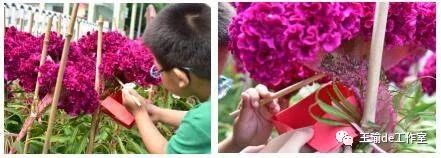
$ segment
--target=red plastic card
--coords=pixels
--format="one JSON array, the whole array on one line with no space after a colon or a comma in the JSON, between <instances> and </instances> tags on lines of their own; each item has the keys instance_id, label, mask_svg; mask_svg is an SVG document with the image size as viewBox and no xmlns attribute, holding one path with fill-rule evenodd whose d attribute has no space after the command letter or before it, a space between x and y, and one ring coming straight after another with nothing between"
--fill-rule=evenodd
<instances>
[{"instance_id":1,"label":"red plastic card","mask_svg":"<svg viewBox=\"0 0 441 158\"><path fill-rule=\"evenodd\" d=\"M307 143L313 148L320 152L331 152L339 146L343 144L337 142L336 137L336 132L343 130L347 132L350 136L355 137L357 136L356 130L352 127L348 126L347 127L333 126L322 123L316 120L311 116L309 111L309 107L317 104L316 98L315 96L317 92L316 91L296 104L280 112L273 117L273 123L280 134L284 133L291 130L300 128L310 126L314 129L314 134L312 139ZM337 97L334 91L332 82L329 82L320 90L319 97L321 100L330 105L332 104L332 100L329 95L336 99ZM356 101L354 92L349 89L340 83L335 83L340 91L347 100L354 105L356 105L359 112L358 102ZM316 116L328 118L333 118L331 115L327 114L318 106L314 106L311 110Z\"/></svg>"},{"instance_id":2,"label":"red plastic card","mask_svg":"<svg viewBox=\"0 0 441 158\"><path fill-rule=\"evenodd\" d=\"M134 124L135 120L132 114L128 111L124 105L122 105L122 94L123 93L119 92L108 97L102 101L101 100L101 104L104 110L104 112L114 119L114 120L118 122L127 128L131 128Z\"/></svg>"}]
</instances>

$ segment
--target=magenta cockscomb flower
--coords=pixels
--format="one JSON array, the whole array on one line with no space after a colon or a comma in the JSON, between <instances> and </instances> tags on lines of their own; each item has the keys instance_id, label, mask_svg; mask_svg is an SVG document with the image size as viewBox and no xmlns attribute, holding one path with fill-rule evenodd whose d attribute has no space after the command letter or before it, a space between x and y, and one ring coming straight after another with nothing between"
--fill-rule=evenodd
<instances>
[{"instance_id":1,"label":"magenta cockscomb flower","mask_svg":"<svg viewBox=\"0 0 441 158\"><path fill-rule=\"evenodd\" d=\"M64 90L63 94L62 99L58 107L64 110L69 114L73 116L84 113L85 114L89 114L94 112L97 108L99 104L98 99L99 101L98 93L94 90L95 74L95 65L94 61L87 61L79 63L71 61L68 61L65 73L65 77L63 80L63 86Z\"/></svg>"},{"instance_id":2,"label":"magenta cockscomb flower","mask_svg":"<svg viewBox=\"0 0 441 158\"><path fill-rule=\"evenodd\" d=\"M72 116L76 116L80 114L88 114L92 113L96 110L98 106L98 102L99 98L97 93L94 88L95 74L95 62L94 58L90 58L86 52L81 51L77 44L73 43L70 48L69 56L64 75L63 82L63 88L59 103L58 108L62 109ZM59 64L51 60L49 60L42 66L39 69L42 75L38 80L41 85L42 93L44 93L39 95L44 97L45 93L52 92L54 87L55 87Z\"/></svg>"},{"instance_id":3,"label":"magenta cockscomb flower","mask_svg":"<svg viewBox=\"0 0 441 158\"><path fill-rule=\"evenodd\" d=\"M424 46L425 48L429 49L433 52L436 52L436 3L434 2L430 2L424 3L425 2L420 2L414 5L418 13L417 20L417 26L416 38L420 45Z\"/></svg>"},{"instance_id":4,"label":"magenta cockscomb flower","mask_svg":"<svg viewBox=\"0 0 441 158\"><path fill-rule=\"evenodd\" d=\"M145 86L153 84L158 84L159 80L152 78L149 72L154 63L154 58L149 49L144 46L141 42L135 40L131 40L117 32L103 32L103 48L102 52L103 54L102 63L100 66L100 71L102 74L105 81L111 82L115 82L115 76L125 82L135 82L141 86ZM92 33L89 33L78 40L77 44L82 52L86 52L87 56L92 55L95 59L97 46L97 31Z\"/></svg>"},{"instance_id":5,"label":"magenta cockscomb flower","mask_svg":"<svg viewBox=\"0 0 441 158\"><path fill-rule=\"evenodd\" d=\"M403 82L405 78L409 76L410 69L413 64L417 63L421 56L422 55L412 54L410 55L409 55L403 59L401 61L391 68L389 70L385 71L385 74L389 81L396 83L398 86Z\"/></svg>"},{"instance_id":6,"label":"magenta cockscomb flower","mask_svg":"<svg viewBox=\"0 0 441 158\"><path fill-rule=\"evenodd\" d=\"M131 39L128 39L128 38L117 32L103 32L103 38L102 42L103 46L102 50L104 55L107 52L115 52L123 45ZM98 32L96 31L94 32L89 32L85 35L78 39L78 47L82 50L80 51L87 52L85 53L92 56L96 56L97 48L97 40Z\"/></svg>"},{"instance_id":7,"label":"magenta cockscomb flower","mask_svg":"<svg viewBox=\"0 0 441 158\"><path fill-rule=\"evenodd\" d=\"M134 82L142 86L146 86L154 84L158 84L161 80L153 78L150 74L150 70L154 64L154 57L151 53L149 49L144 46L141 41L135 41L129 40L116 51L114 52L108 52L107 50L103 56L103 61L100 67L104 78L106 80L114 81L116 76L126 82Z\"/></svg>"},{"instance_id":8,"label":"magenta cockscomb flower","mask_svg":"<svg viewBox=\"0 0 441 158\"><path fill-rule=\"evenodd\" d=\"M316 56L320 51L327 52L331 52L341 45L342 41L354 38L360 27L360 17L362 14L362 5L359 3L252 3L247 5L246 9L240 12L234 17L229 29L231 42L229 47L235 57L243 66L253 79L272 88L280 88L311 76L315 73L300 63L316 60Z\"/></svg>"},{"instance_id":9,"label":"magenta cockscomb flower","mask_svg":"<svg viewBox=\"0 0 441 158\"><path fill-rule=\"evenodd\" d=\"M38 69L42 48L44 38L44 34L38 37L36 37L29 33L19 31L14 27L6 28L5 39L5 80L10 81L14 80L18 80L21 87L27 92L32 92L34 91L37 78ZM62 48L64 42L61 36L57 36L55 32L51 32L49 41L48 50L48 59L57 59L61 57Z\"/></svg>"},{"instance_id":10,"label":"magenta cockscomb flower","mask_svg":"<svg viewBox=\"0 0 441 158\"><path fill-rule=\"evenodd\" d=\"M51 32L48 47L48 56L46 62L39 68L39 61L43 43L44 35L36 37L28 33L22 32L13 27L6 28L5 37L5 81L12 81L17 80L20 85L26 92L30 92L34 91L37 78L37 73L40 72L41 76L38 80L41 86L40 97L52 92L55 85L61 56L64 43L62 36L57 36L56 32ZM76 42L72 42L69 50L69 54L63 80L63 88L58 108L62 109L72 116L76 116L80 114L89 114L94 112L97 108L99 104L99 97L94 88L96 63L97 37L97 32L87 34ZM135 82L142 86L153 84L158 84L159 80L151 77L149 71L154 63L154 58L149 49L143 46L141 42L131 40L116 32L103 33L103 60L100 68L103 76L104 82L114 82L116 76L126 82Z\"/></svg>"},{"instance_id":11,"label":"magenta cockscomb flower","mask_svg":"<svg viewBox=\"0 0 441 158\"><path fill-rule=\"evenodd\" d=\"M54 87L55 87L58 69L59 68L59 64L52 62L54 61L48 60L50 61L46 61L42 66L38 68L38 70L41 74L40 78L38 78L38 81L40 85L40 92L39 97L42 98L48 93L52 92Z\"/></svg>"},{"instance_id":12,"label":"magenta cockscomb flower","mask_svg":"<svg viewBox=\"0 0 441 158\"><path fill-rule=\"evenodd\" d=\"M424 92L430 95L434 94L436 91L436 56L434 52L427 60L425 66L424 64L424 69L417 75L422 79L420 79L422 86Z\"/></svg>"},{"instance_id":13,"label":"magenta cockscomb flower","mask_svg":"<svg viewBox=\"0 0 441 158\"><path fill-rule=\"evenodd\" d=\"M63 35L58 35L57 33L52 31L49 36L49 42L47 50L48 57L49 57L53 60L58 62L61 58L61 55L63 50L64 40L62 36ZM43 45L44 38L45 34L42 34L39 38L41 41L41 45Z\"/></svg>"},{"instance_id":14,"label":"magenta cockscomb flower","mask_svg":"<svg viewBox=\"0 0 441 158\"><path fill-rule=\"evenodd\" d=\"M417 11L415 8L415 3L390 3L389 8L386 30L386 37L385 41L386 47L399 46L403 46L409 44L415 40L416 25L417 15ZM370 40L372 35L373 23L375 11L375 3L367 2L368 3L363 3L364 13L362 20L363 27L361 29L364 34L365 38Z\"/></svg>"},{"instance_id":15,"label":"magenta cockscomb flower","mask_svg":"<svg viewBox=\"0 0 441 158\"><path fill-rule=\"evenodd\" d=\"M92 113L97 109L100 98L94 88L96 61L97 32L86 34L76 42L71 43L68 60L63 81L63 91L58 108L62 109L72 116L83 114L88 114ZM115 82L115 76L126 82L135 82L142 86L154 84L158 84L159 80L151 77L149 71L154 63L154 59L148 48L144 47L141 42L131 40L116 32L107 32L103 34L103 54L102 63L100 67L100 71L103 78L103 82ZM44 92L50 92L55 85L56 77L58 70L58 65L57 61L49 61L39 69L43 76L39 80Z\"/></svg>"},{"instance_id":16,"label":"magenta cockscomb flower","mask_svg":"<svg viewBox=\"0 0 441 158\"><path fill-rule=\"evenodd\" d=\"M390 4L388 14L387 24L386 29L386 36L385 43L387 48L403 46L410 45L418 45L423 47L427 49L435 50L435 19L436 15L435 10L435 3L405 2L394 2ZM374 13L375 13L375 3L363 3L363 16L361 19L361 31L364 38L370 40L372 34Z\"/></svg>"},{"instance_id":17,"label":"magenta cockscomb flower","mask_svg":"<svg viewBox=\"0 0 441 158\"><path fill-rule=\"evenodd\" d=\"M11 81L18 80L20 85L26 92L30 92L34 91L35 87L35 83L37 76L37 68L39 64L39 60L42 46L40 39L28 33L19 31L14 27L10 27L6 28L4 40L5 44L5 81Z\"/></svg>"}]
</instances>

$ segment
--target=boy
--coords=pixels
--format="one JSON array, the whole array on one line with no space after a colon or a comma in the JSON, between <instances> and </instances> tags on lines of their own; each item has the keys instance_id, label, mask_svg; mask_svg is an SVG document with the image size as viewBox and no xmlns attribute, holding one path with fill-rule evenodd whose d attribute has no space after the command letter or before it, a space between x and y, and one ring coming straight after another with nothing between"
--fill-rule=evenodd
<instances>
[{"instance_id":1,"label":"boy","mask_svg":"<svg viewBox=\"0 0 441 158\"><path fill-rule=\"evenodd\" d=\"M128 90L123 96L123 103L135 117L136 124L144 144L150 153L209 153L211 149L211 131L210 122L211 118L210 93L210 24L210 7L205 4L195 4L186 3L182 4L172 4L162 9L147 28L143 36L144 42L152 51L156 59L157 68L151 68L150 73L153 77L161 77L163 86L172 93L182 97L195 96L204 102L187 111L181 111L161 108L151 104L133 90ZM159 121L179 128L173 136L167 141L160 133L153 123ZM139 108L129 95L133 95L143 103Z\"/></svg>"},{"instance_id":2,"label":"boy","mask_svg":"<svg viewBox=\"0 0 441 158\"><path fill-rule=\"evenodd\" d=\"M232 136L227 138L219 143L219 152L250 152L252 153L261 151L267 143L273 128L271 121L271 117L276 113L280 111L280 106L276 100L266 105L259 105L259 100L267 98L274 94L270 92L265 85L258 85L254 88L250 88L243 92L241 96L242 100L242 107L240 111L239 116L235 119L233 127L233 132ZM231 20L235 13L234 8L228 3L219 3L218 18L218 31L219 43L218 41L219 51L218 60L219 66L218 73L221 74L229 55L228 49L227 49L229 40L228 35L228 25L230 24ZM299 152L302 147L311 139L313 133L312 128L305 128L295 131L297 134L295 138L295 142L290 143L291 147L288 151L292 152ZM226 90L220 88L219 93Z\"/></svg>"}]
</instances>

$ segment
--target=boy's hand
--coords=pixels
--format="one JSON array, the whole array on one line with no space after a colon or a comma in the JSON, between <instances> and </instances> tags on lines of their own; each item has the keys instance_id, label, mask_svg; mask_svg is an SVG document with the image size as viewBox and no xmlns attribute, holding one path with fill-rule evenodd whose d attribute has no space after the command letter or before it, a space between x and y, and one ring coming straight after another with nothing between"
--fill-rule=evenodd
<instances>
[{"instance_id":1,"label":"boy's hand","mask_svg":"<svg viewBox=\"0 0 441 158\"><path fill-rule=\"evenodd\" d=\"M158 112L160 108L152 104L151 103L151 102L140 95L136 91L132 89L129 89L125 92L127 92L130 94L123 93L123 103L128 109L132 114L135 114L137 110L139 110L142 108L146 108L147 111L151 120L155 123L158 121L159 121L159 117ZM129 94L132 95L143 105L139 106L136 103Z\"/></svg>"},{"instance_id":2,"label":"boy's hand","mask_svg":"<svg viewBox=\"0 0 441 158\"><path fill-rule=\"evenodd\" d=\"M241 149L245 148L247 146L255 146L265 144L270 136L272 131L273 126L270 120L272 116L276 113L280 111L280 107L276 100L273 101L265 105L259 105L259 100L272 97L273 93L269 92L266 86L262 85L258 85L254 88L251 88L242 93L242 104L239 116L235 121L233 133L232 143L236 146Z\"/></svg>"},{"instance_id":3,"label":"boy's hand","mask_svg":"<svg viewBox=\"0 0 441 158\"><path fill-rule=\"evenodd\" d=\"M151 120L155 123L159 121L160 119L159 110L161 110L161 108L155 105L148 103L146 107L148 113Z\"/></svg>"}]
</instances>

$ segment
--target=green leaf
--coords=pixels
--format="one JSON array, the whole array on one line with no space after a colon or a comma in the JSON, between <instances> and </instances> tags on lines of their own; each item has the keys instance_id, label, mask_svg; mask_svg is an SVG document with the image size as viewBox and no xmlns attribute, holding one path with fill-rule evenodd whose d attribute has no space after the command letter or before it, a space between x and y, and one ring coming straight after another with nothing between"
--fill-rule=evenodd
<instances>
[{"instance_id":1,"label":"green leaf","mask_svg":"<svg viewBox=\"0 0 441 158\"><path fill-rule=\"evenodd\" d=\"M356 122L352 118L343 112L331 106L324 102L319 98L319 95L321 88L316 94L315 96L318 104L321 109L325 112L338 118L344 119L345 120L349 122Z\"/></svg>"},{"instance_id":2,"label":"green leaf","mask_svg":"<svg viewBox=\"0 0 441 158\"><path fill-rule=\"evenodd\" d=\"M419 106L416 106L409 111L409 113L404 117L407 119L411 119L420 115L418 114L421 113L425 111L431 107L435 106L435 103L421 103L423 104L419 104Z\"/></svg>"},{"instance_id":3,"label":"green leaf","mask_svg":"<svg viewBox=\"0 0 441 158\"><path fill-rule=\"evenodd\" d=\"M79 128L75 128L71 135L69 137L69 141L68 139L69 144L74 144L76 143L77 133L78 135ZM78 146L72 145L68 145L66 151L68 153L74 153L75 150L78 149ZM66 129L68 129L67 127Z\"/></svg>"},{"instance_id":4,"label":"green leaf","mask_svg":"<svg viewBox=\"0 0 441 158\"><path fill-rule=\"evenodd\" d=\"M335 82L333 82L332 87L333 85L333 89L339 100L343 101L343 106L347 111L348 109L349 114L352 114L357 121L358 123L361 119L361 115L355 108L356 106L352 104L346 99L338 88ZM331 98L333 98L332 95Z\"/></svg>"},{"instance_id":5,"label":"green leaf","mask_svg":"<svg viewBox=\"0 0 441 158\"><path fill-rule=\"evenodd\" d=\"M79 154L84 153L84 149L86 148L88 138L87 136L83 136L83 137L80 143L79 142L79 146L77 146L77 151L76 149L75 154Z\"/></svg>"},{"instance_id":6,"label":"green leaf","mask_svg":"<svg viewBox=\"0 0 441 158\"><path fill-rule=\"evenodd\" d=\"M133 146L133 150L138 154L145 154L147 153L145 149L140 146L139 144L135 143L133 139L129 139L128 142L131 146L132 148Z\"/></svg>"},{"instance_id":7,"label":"green leaf","mask_svg":"<svg viewBox=\"0 0 441 158\"><path fill-rule=\"evenodd\" d=\"M345 126L349 125L345 123L340 121L330 119L326 118L324 118L317 116L314 114L313 114L311 110L315 105L313 105L309 107L309 112L312 117L316 120L323 123L333 126Z\"/></svg>"},{"instance_id":8,"label":"green leaf","mask_svg":"<svg viewBox=\"0 0 441 158\"><path fill-rule=\"evenodd\" d=\"M397 93L393 98L393 108L397 111L398 111L403 97L405 95L402 93Z\"/></svg>"},{"instance_id":9,"label":"green leaf","mask_svg":"<svg viewBox=\"0 0 441 158\"><path fill-rule=\"evenodd\" d=\"M123 154L127 154L128 153L125 147L124 146L124 145L120 137L118 136L117 135L117 140L121 151L122 151Z\"/></svg>"},{"instance_id":10,"label":"green leaf","mask_svg":"<svg viewBox=\"0 0 441 158\"><path fill-rule=\"evenodd\" d=\"M358 121L356 114L357 116L357 113L353 113L349 112L349 110L344 106L346 105L342 105L341 102L336 99L337 98L332 97L332 95L328 92L327 92L329 97L331 98L333 104L331 105L336 105L331 107L335 107L338 110L347 115L350 119L358 122L359 120Z\"/></svg>"}]
</instances>

